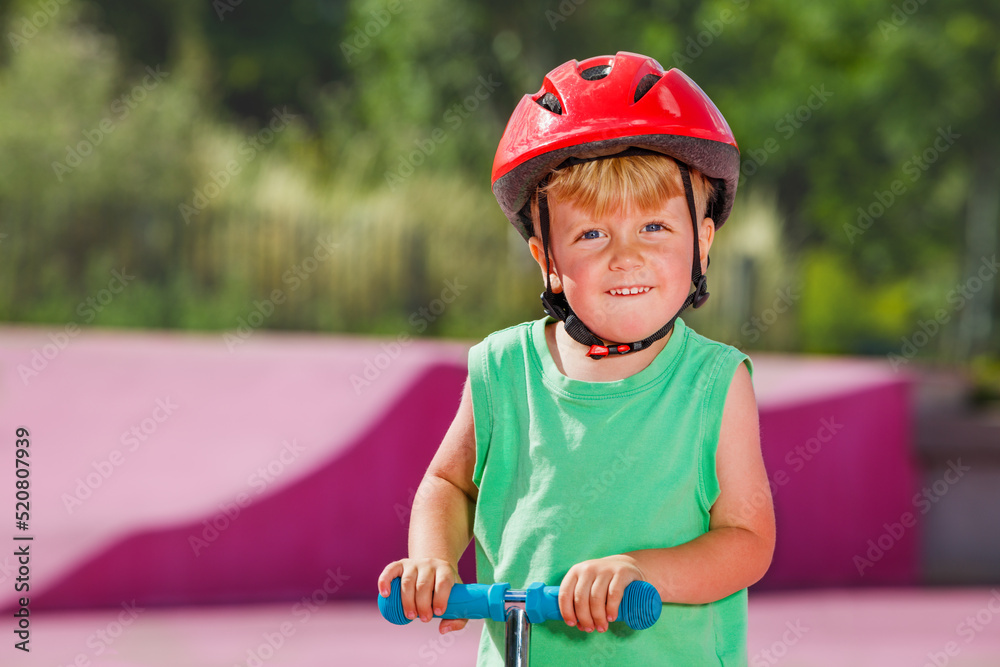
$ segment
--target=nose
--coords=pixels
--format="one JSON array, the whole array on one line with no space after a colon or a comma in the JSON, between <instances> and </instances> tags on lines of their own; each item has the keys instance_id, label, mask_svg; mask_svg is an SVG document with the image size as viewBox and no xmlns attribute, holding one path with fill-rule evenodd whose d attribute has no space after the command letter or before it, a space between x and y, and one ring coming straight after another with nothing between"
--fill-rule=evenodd
<instances>
[{"instance_id":1,"label":"nose","mask_svg":"<svg viewBox=\"0 0 1000 667\"><path fill-rule=\"evenodd\" d=\"M612 241L610 249L609 267L611 270L624 271L630 271L642 267L644 262L642 252L638 240L636 240L619 236Z\"/></svg>"}]
</instances>

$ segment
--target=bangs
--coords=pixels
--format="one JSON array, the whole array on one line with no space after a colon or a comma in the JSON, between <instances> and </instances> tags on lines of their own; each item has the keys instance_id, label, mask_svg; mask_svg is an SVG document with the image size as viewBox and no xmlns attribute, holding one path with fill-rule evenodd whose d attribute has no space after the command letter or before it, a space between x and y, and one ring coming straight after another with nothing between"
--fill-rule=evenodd
<instances>
[{"instance_id":1,"label":"bangs","mask_svg":"<svg viewBox=\"0 0 1000 667\"><path fill-rule=\"evenodd\" d=\"M644 155L593 160L577 164L555 171L544 188L545 195L588 211L598 218L620 211L647 213L658 209L667 200L675 196L685 197L679 168L674 159L664 155ZM699 221L704 218L706 203L715 189L699 171L690 168L691 179L696 209L699 213ZM538 209L536 193L531 202L531 212L537 236Z\"/></svg>"}]
</instances>

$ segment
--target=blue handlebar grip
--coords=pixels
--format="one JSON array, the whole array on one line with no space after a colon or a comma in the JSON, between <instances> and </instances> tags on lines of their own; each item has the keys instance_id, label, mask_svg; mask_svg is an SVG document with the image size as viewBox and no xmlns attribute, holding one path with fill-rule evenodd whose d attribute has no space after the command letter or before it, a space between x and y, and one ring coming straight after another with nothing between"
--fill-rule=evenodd
<instances>
[{"instance_id":1,"label":"blue handlebar grip","mask_svg":"<svg viewBox=\"0 0 1000 667\"><path fill-rule=\"evenodd\" d=\"M440 618L449 619L481 619L490 617L487 593L490 586L483 584L454 584L451 590L447 606Z\"/></svg>"},{"instance_id":2,"label":"blue handlebar grip","mask_svg":"<svg viewBox=\"0 0 1000 667\"><path fill-rule=\"evenodd\" d=\"M649 628L658 620L662 611L662 600L654 586L644 581L634 581L626 587L619 609L618 620L625 622L631 629L640 630Z\"/></svg>"},{"instance_id":3,"label":"blue handlebar grip","mask_svg":"<svg viewBox=\"0 0 1000 667\"><path fill-rule=\"evenodd\" d=\"M434 618L457 619L482 619L490 616L487 593L490 586L483 584L455 584L451 590L447 607L443 614ZM381 615L389 622L398 625L405 625L411 622L404 614L401 601L400 577L392 579L389 598L385 598L378 594L378 605Z\"/></svg>"},{"instance_id":4,"label":"blue handlebar grip","mask_svg":"<svg viewBox=\"0 0 1000 667\"><path fill-rule=\"evenodd\" d=\"M396 625L405 625L411 622L411 619L406 618L402 608L400 587L400 577L392 579L389 598L385 598L380 593L378 596L378 607L381 614L387 621Z\"/></svg>"},{"instance_id":5,"label":"blue handlebar grip","mask_svg":"<svg viewBox=\"0 0 1000 667\"><path fill-rule=\"evenodd\" d=\"M538 581L527 586L525 601L525 609L529 622L536 623L552 620L562 620L562 615L558 605L559 586L546 586Z\"/></svg>"},{"instance_id":6,"label":"blue handlebar grip","mask_svg":"<svg viewBox=\"0 0 1000 667\"><path fill-rule=\"evenodd\" d=\"M619 609L618 620L625 623L634 630L642 630L651 627L659 618L662 611L662 599L653 585L643 581L634 581L626 587ZM530 622L535 623L551 620L562 620L562 615L558 605L559 586L547 586L537 582L529 585L526 590L525 609Z\"/></svg>"}]
</instances>

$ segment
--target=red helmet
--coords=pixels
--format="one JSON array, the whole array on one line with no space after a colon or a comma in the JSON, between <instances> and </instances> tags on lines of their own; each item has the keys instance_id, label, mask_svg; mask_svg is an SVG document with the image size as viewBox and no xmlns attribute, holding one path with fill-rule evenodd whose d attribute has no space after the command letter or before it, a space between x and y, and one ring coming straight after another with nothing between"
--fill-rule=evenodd
<instances>
[{"instance_id":1,"label":"red helmet","mask_svg":"<svg viewBox=\"0 0 1000 667\"><path fill-rule=\"evenodd\" d=\"M548 73L538 94L523 96L508 122L497 151L492 170L492 189L506 216L526 239L532 236L530 216L526 206L540 181L570 157L586 158L616 154L630 147L642 148L669 155L717 181L716 191L708 210L718 230L728 217L736 192L740 166L738 146L724 117L705 93L679 69L664 70L653 58L621 51L613 57L601 56L578 62L572 59Z\"/></svg>"}]
</instances>

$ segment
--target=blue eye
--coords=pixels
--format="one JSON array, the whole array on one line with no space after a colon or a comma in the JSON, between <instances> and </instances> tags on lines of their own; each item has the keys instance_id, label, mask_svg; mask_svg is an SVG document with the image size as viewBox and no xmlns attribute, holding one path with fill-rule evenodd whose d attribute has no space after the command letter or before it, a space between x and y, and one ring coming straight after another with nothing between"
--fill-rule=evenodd
<instances>
[{"instance_id":1,"label":"blue eye","mask_svg":"<svg viewBox=\"0 0 1000 667\"><path fill-rule=\"evenodd\" d=\"M663 225L659 223L649 223L644 227L643 231L650 232L654 232L661 231L665 229Z\"/></svg>"},{"instance_id":2,"label":"blue eye","mask_svg":"<svg viewBox=\"0 0 1000 667\"><path fill-rule=\"evenodd\" d=\"M600 232L596 230L591 230L582 234L580 238L589 240L596 239L600 237Z\"/></svg>"}]
</instances>

